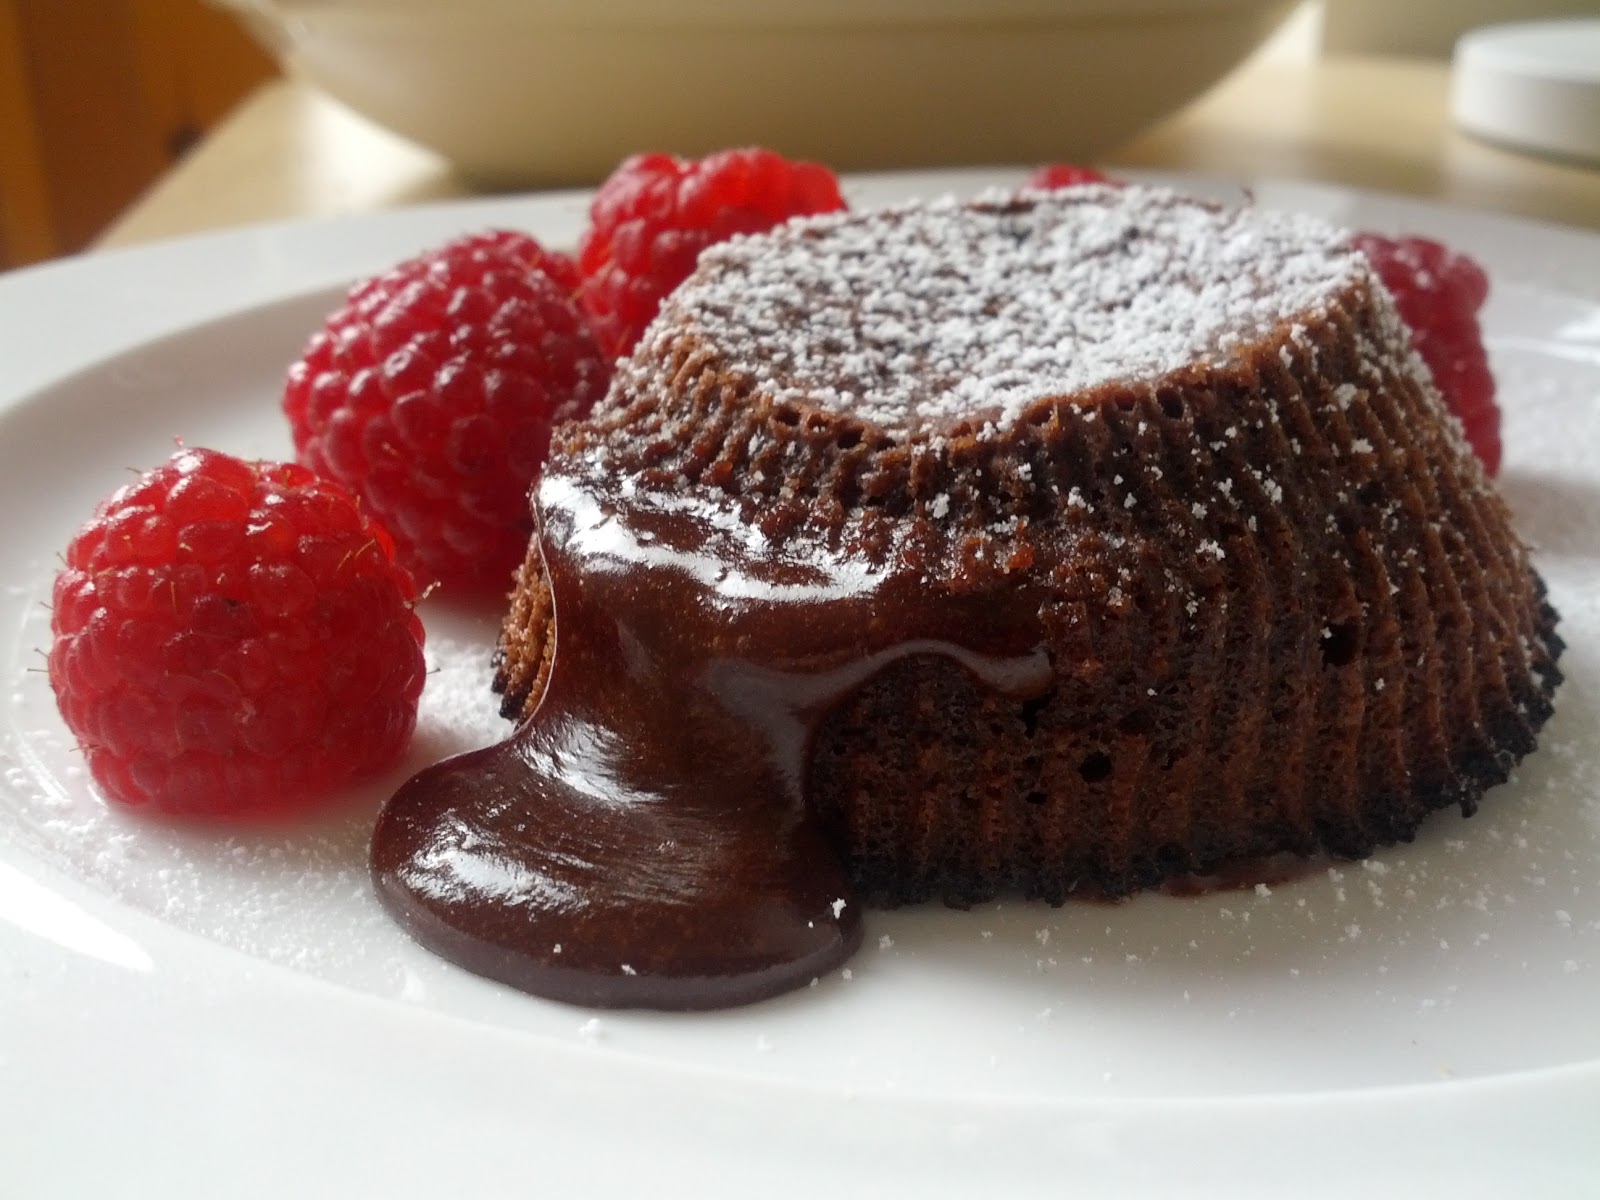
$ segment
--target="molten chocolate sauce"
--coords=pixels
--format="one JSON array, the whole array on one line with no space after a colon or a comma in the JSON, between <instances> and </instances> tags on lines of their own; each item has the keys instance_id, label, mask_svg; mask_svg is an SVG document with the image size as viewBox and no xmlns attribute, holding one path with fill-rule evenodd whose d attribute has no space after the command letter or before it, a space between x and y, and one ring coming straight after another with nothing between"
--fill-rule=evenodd
<instances>
[{"instance_id":1,"label":"molten chocolate sauce","mask_svg":"<svg viewBox=\"0 0 1600 1200\"><path fill-rule=\"evenodd\" d=\"M927 584L915 570L817 544L804 553L768 546L730 498L650 492L582 460L553 463L538 490L539 540L554 605L556 649L541 706L509 741L435 765L410 781L388 802L373 837L372 870L383 903L422 944L468 969L543 996L587 1005L696 1009L749 1003L805 984L845 960L861 944L861 914L842 861L805 808L805 771L813 733L828 712L885 666L908 655L948 655L992 688L1025 699L1047 691L1052 677L1029 590L960 593Z\"/></svg>"}]
</instances>

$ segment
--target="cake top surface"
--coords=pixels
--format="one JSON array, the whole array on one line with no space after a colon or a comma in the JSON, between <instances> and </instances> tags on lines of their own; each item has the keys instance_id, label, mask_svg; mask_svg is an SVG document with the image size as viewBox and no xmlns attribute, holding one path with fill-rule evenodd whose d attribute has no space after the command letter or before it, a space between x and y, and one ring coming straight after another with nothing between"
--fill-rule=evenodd
<instances>
[{"instance_id":1,"label":"cake top surface","mask_svg":"<svg viewBox=\"0 0 1600 1200\"><path fill-rule=\"evenodd\" d=\"M1344 233L1314 218L1249 208L1229 209L1153 187L1088 186L1057 191L988 196L966 203L950 199L807 219L708 248L695 274L669 299L635 362L650 362L665 340L696 333L718 349L724 371L742 376L774 400L810 403L875 424L892 436L936 435L960 422L1008 428L1035 400L1068 395L1106 383L1151 380L1188 365L1226 363L1235 352L1287 321L1313 317L1367 267Z\"/></svg>"}]
</instances>

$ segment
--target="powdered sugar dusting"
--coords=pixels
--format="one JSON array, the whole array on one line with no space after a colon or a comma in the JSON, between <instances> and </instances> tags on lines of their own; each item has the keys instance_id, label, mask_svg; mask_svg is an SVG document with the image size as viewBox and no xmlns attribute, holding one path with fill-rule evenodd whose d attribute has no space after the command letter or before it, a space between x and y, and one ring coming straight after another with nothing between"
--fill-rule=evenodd
<instances>
[{"instance_id":1,"label":"powdered sugar dusting","mask_svg":"<svg viewBox=\"0 0 1600 1200\"><path fill-rule=\"evenodd\" d=\"M725 352L729 371L747 376L777 400L810 400L913 435L964 421L1007 428L1032 402L1114 381L1146 381L1194 363L1226 364L1245 345L1287 320L1298 326L1320 314L1335 293L1366 271L1365 259L1334 228L1307 216L1219 208L1158 188L1089 187L1015 197L995 194L968 205L948 199L867 213L831 214L711 248L697 273L672 298L646 339L672 336L674 327L700 331Z\"/></svg>"}]
</instances>

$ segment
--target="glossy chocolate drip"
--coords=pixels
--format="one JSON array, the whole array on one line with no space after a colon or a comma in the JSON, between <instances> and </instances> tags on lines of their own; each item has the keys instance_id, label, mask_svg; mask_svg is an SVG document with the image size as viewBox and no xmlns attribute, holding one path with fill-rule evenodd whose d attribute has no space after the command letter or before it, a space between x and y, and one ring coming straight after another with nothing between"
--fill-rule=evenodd
<instances>
[{"instance_id":1,"label":"glossy chocolate drip","mask_svg":"<svg viewBox=\"0 0 1600 1200\"><path fill-rule=\"evenodd\" d=\"M927 584L918 572L848 548L773 555L728 498L648 493L576 458L553 465L538 493L539 542L556 613L556 653L538 712L508 742L437 765L410 781L387 805L373 838L373 872L382 901L421 943L471 970L550 998L591 1005L697 1009L746 1003L803 985L848 958L861 941L860 911L841 859L804 807L804 776L814 730L829 711L883 667L911 655L947 655L997 691L1023 699L1046 692L1053 676L1037 625L1038 598L1022 587L1004 594Z\"/></svg>"}]
</instances>

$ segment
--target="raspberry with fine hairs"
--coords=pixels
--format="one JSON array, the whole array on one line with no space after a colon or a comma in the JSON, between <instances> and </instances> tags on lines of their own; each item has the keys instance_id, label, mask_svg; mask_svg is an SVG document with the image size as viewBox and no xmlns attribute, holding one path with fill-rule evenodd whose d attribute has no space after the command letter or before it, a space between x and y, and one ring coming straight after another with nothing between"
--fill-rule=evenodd
<instances>
[{"instance_id":1,"label":"raspberry with fine hairs","mask_svg":"<svg viewBox=\"0 0 1600 1200\"><path fill-rule=\"evenodd\" d=\"M289 372L283 400L300 462L354 491L393 534L400 559L420 582L479 592L505 590L525 552L532 527L527 495L544 462L553 425L585 415L609 383L612 362L601 354L573 293L578 281L574 262L520 233L498 231L460 238L355 287Z\"/></svg>"},{"instance_id":2,"label":"raspberry with fine hairs","mask_svg":"<svg viewBox=\"0 0 1600 1200\"><path fill-rule=\"evenodd\" d=\"M1497 473L1502 458L1501 417L1477 315L1489 292L1487 273L1473 259L1431 239L1360 233L1354 239L1395 299L1397 309L1411 331L1415 349L1428 366L1448 408L1461 420L1467 438L1490 476Z\"/></svg>"},{"instance_id":3,"label":"raspberry with fine hairs","mask_svg":"<svg viewBox=\"0 0 1600 1200\"><path fill-rule=\"evenodd\" d=\"M835 174L823 165L787 159L768 149L750 148L720 151L700 160L685 160L657 152L627 158L597 191L591 206L589 227L579 243L578 265L583 279L578 294L590 316L602 349L616 357L629 353L667 295L690 274L702 249L737 234L763 232L792 217L837 211L846 207Z\"/></svg>"},{"instance_id":4,"label":"raspberry with fine hairs","mask_svg":"<svg viewBox=\"0 0 1600 1200\"><path fill-rule=\"evenodd\" d=\"M207 449L182 449L166 463L110 496L70 542L54 585L49 676L62 717L86 754L88 769L106 796L117 803L173 814L215 817L297 808L395 762L411 738L425 675L422 624L413 610L414 584L394 559L392 541L345 490L294 464L249 462Z\"/></svg>"}]
</instances>

